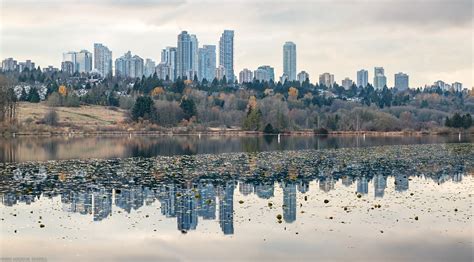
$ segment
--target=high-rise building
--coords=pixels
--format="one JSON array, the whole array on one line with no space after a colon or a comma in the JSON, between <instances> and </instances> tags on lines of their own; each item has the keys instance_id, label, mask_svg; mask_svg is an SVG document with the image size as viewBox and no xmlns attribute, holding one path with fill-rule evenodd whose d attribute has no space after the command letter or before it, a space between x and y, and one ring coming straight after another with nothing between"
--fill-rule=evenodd
<instances>
[{"instance_id":1,"label":"high-rise building","mask_svg":"<svg viewBox=\"0 0 474 262\"><path fill-rule=\"evenodd\" d=\"M31 72L31 70L35 69L35 63L30 60L26 60L25 62L19 62L17 68L19 72L21 72L25 70L26 69L30 70Z\"/></svg>"},{"instance_id":2,"label":"high-rise building","mask_svg":"<svg viewBox=\"0 0 474 262\"><path fill-rule=\"evenodd\" d=\"M212 82L215 77L216 61L216 46L214 45L203 45L203 47L199 49L199 63L198 78L201 82L205 78L208 82Z\"/></svg>"},{"instance_id":3,"label":"high-rise building","mask_svg":"<svg viewBox=\"0 0 474 262\"><path fill-rule=\"evenodd\" d=\"M12 58L7 58L2 61L2 71L13 71L17 69L17 61Z\"/></svg>"},{"instance_id":4,"label":"high-rise building","mask_svg":"<svg viewBox=\"0 0 474 262\"><path fill-rule=\"evenodd\" d=\"M396 74L395 73L394 78L395 85L394 87L401 91L407 90L409 87L409 76L406 74L401 72Z\"/></svg>"},{"instance_id":5,"label":"high-rise building","mask_svg":"<svg viewBox=\"0 0 474 262\"><path fill-rule=\"evenodd\" d=\"M167 80L171 80L170 75L170 70L169 66L165 63L164 62L160 62L155 68L155 72L156 72L158 78L160 79Z\"/></svg>"},{"instance_id":6,"label":"high-rise building","mask_svg":"<svg viewBox=\"0 0 474 262\"><path fill-rule=\"evenodd\" d=\"M386 77L384 74L384 68L382 67L375 67L374 70L374 88L377 89L383 89L387 84Z\"/></svg>"},{"instance_id":7,"label":"high-rise building","mask_svg":"<svg viewBox=\"0 0 474 262\"><path fill-rule=\"evenodd\" d=\"M446 91L449 89L449 84L448 84L441 80L437 80L439 81L434 82L433 86L435 87L439 87L441 90Z\"/></svg>"},{"instance_id":8,"label":"high-rise building","mask_svg":"<svg viewBox=\"0 0 474 262\"><path fill-rule=\"evenodd\" d=\"M68 61L73 63L73 71L76 72L83 73L87 73L91 71L92 69L92 53L86 50L82 50L79 52L75 52L71 51L66 53L63 53L63 62L64 62Z\"/></svg>"},{"instance_id":9,"label":"high-rise building","mask_svg":"<svg viewBox=\"0 0 474 262\"><path fill-rule=\"evenodd\" d=\"M224 67L221 65L219 65L215 70L215 78L216 76L217 80L222 80L225 75L227 80L228 80L226 75L226 71Z\"/></svg>"},{"instance_id":10,"label":"high-rise building","mask_svg":"<svg viewBox=\"0 0 474 262\"><path fill-rule=\"evenodd\" d=\"M319 84L328 87L333 87L334 83L334 75L329 73L324 73L320 75L319 80Z\"/></svg>"},{"instance_id":11,"label":"high-rise building","mask_svg":"<svg viewBox=\"0 0 474 262\"><path fill-rule=\"evenodd\" d=\"M239 73L239 83L246 83L253 82L253 72L250 70L246 68Z\"/></svg>"},{"instance_id":12,"label":"high-rise building","mask_svg":"<svg viewBox=\"0 0 474 262\"><path fill-rule=\"evenodd\" d=\"M225 68L226 72L226 78L231 81L234 81L234 31L232 30L224 30L224 31L221 36L219 43L219 65L223 66Z\"/></svg>"},{"instance_id":13,"label":"high-rise building","mask_svg":"<svg viewBox=\"0 0 474 262\"><path fill-rule=\"evenodd\" d=\"M144 73L145 77L149 77L153 75L156 72L155 67L155 63L152 59L148 59L148 57L145 62L144 71Z\"/></svg>"},{"instance_id":14,"label":"high-rise building","mask_svg":"<svg viewBox=\"0 0 474 262\"><path fill-rule=\"evenodd\" d=\"M362 69L358 71L357 72L357 86L360 87L366 87L368 84L368 72L367 70Z\"/></svg>"},{"instance_id":15,"label":"high-rise building","mask_svg":"<svg viewBox=\"0 0 474 262\"><path fill-rule=\"evenodd\" d=\"M95 43L94 46L94 69L95 69L99 72L102 77L111 76L112 74L112 52L105 46L99 43Z\"/></svg>"},{"instance_id":16,"label":"high-rise building","mask_svg":"<svg viewBox=\"0 0 474 262\"><path fill-rule=\"evenodd\" d=\"M164 63L160 67L162 71L163 75L158 74L160 79L167 79L167 78L172 81L175 81L177 77L177 48L175 47L167 47L161 51L161 63L159 64Z\"/></svg>"},{"instance_id":17,"label":"high-rise building","mask_svg":"<svg viewBox=\"0 0 474 262\"><path fill-rule=\"evenodd\" d=\"M197 73L198 62L195 60L199 59L197 54L198 50L197 44L199 44L195 35L189 35L187 31L182 31L182 33L178 35L177 48L177 77L185 78L192 80Z\"/></svg>"},{"instance_id":18,"label":"high-rise building","mask_svg":"<svg viewBox=\"0 0 474 262\"><path fill-rule=\"evenodd\" d=\"M283 46L283 74L287 76L289 81L295 81L296 79L296 45L292 42L286 42Z\"/></svg>"},{"instance_id":19,"label":"high-rise building","mask_svg":"<svg viewBox=\"0 0 474 262\"><path fill-rule=\"evenodd\" d=\"M92 71L92 53L86 50L81 50L80 52L76 53L76 64L75 68L76 72L83 73L87 73L91 71Z\"/></svg>"},{"instance_id":20,"label":"high-rise building","mask_svg":"<svg viewBox=\"0 0 474 262\"><path fill-rule=\"evenodd\" d=\"M297 78L300 83L302 83L308 79L309 82L309 74L305 71L300 71L302 72L298 73Z\"/></svg>"},{"instance_id":21,"label":"high-rise building","mask_svg":"<svg viewBox=\"0 0 474 262\"><path fill-rule=\"evenodd\" d=\"M191 44L192 64L192 73L189 74L188 79L194 79L195 76L198 76L199 66L199 45L197 37L193 34L192 36L191 34L191 40L192 46Z\"/></svg>"},{"instance_id":22,"label":"high-rise building","mask_svg":"<svg viewBox=\"0 0 474 262\"><path fill-rule=\"evenodd\" d=\"M43 73L49 73L58 72L59 70L60 69L53 67L55 66L49 65L41 70L43 70Z\"/></svg>"},{"instance_id":23,"label":"high-rise building","mask_svg":"<svg viewBox=\"0 0 474 262\"><path fill-rule=\"evenodd\" d=\"M346 90L350 89L353 84L353 82L350 78L346 77L347 78L343 79L341 84Z\"/></svg>"},{"instance_id":24,"label":"high-rise building","mask_svg":"<svg viewBox=\"0 0 474 262\"><path fill-rule=\"evenodd\" d=\"M74 66L73 62L69 61L63 61L61 64L61 71L62 71L70 75L72 75L74 72Z\"/></svg>"},{"instance_id":25,"label":"high-rise building","mask_svg":"<svg viewBox=\"0 0 474 262\"><path fill-rule=\"evenodd\" d=\"M123 56L116 59L115 62L115 75L118 76L129 78L140 78L143 76L144 70L144 64L143 59L136 55L132 56L131 52L130 51L126 52Z\"/></svg>"},{"instance_id":26,"label":"high-rise building","mask_svg":"<svg viewBox=\"0 0 474 262\"><path fill-rule=\"evenodd\" d=\"M76 72L76 52L70 51L69 52L63 53L63 62L71 62L72 64L72 73Z\"/></svg>"},{"instance_id":27,"label":"high-rise building","mask_svg":"<svg viewBox=\"0 0 474 262\"><path fill-rule=\"evenodd\" d=\"M254 71L254 78L259 81L266 81L264 82L274 81L275 78L274 73L274 68L270 66L266 65L262 65L264 66L259 66L257 70Z\"/></svg>"},{"instance_id":28,"label":"high-rise building","mask_svg":"<svg viewBox=\"0 0 474 262\"><path fill-rule=\"evenodd\" d=\"M452 86L453 90L457 92L461 92L463 88L462 85L462 83L458 82L456 82L452 84Z\"/></svg>"}]
</instances>

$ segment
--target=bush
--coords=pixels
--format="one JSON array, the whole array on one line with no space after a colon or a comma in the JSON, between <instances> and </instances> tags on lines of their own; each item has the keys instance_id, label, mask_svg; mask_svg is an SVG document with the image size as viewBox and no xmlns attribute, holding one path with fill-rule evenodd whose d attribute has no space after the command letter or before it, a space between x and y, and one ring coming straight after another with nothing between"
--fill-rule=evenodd
<instances>
[{"instance_id":1,"label":"bush","mask_svg":"<svg viewBox=\"0 0 474 262\"><path fill-rule=\"evenodd\" d=\"M63 105L63 106L68 107L79 107L80 105L80 101L78 96L74 94L70 94L65 97L65 101Z\"/></svg>"},{"instance_id":2,"label":"bush","mask_svg":"<svg viewBox=\"0 0 474 262\"><path fill-rule=\"evenodd\" d=\"M328 135L329 133L327 129L323 128L316 128L314 131L315 134L324 135Z\"/></svg>"},{"instance_id":3,"label":"bush","mask_svg":"<svg viewBox=\"0 0 474 262\"><path fill-rule=\"evenodd\" d=\"M272 125L269 122L265 127L263 131L266 134L273 134L278 133L278 130L274 129Z\"/></svg>"},{"instance_id":4,"label":"bush","mask_svg":"<svg viewBox=\"0 0 474 262\"><path fill-rule=\"evenodd\" d=\"M51 107L57 107L61 106L62 102L62 99L60 95L56 92L55 92L51 94L50 94L47 99L46 104Z\"/></svg>"},{"instance_id":5,"label":"bush","mask_svg":"<svg viewBox=\"0 0 474 262\"><path fill-rule=\"evenodd\" d=\"M121 96L119 99L119 107L126 110L129 110L134 107L135 101L132 97L125 96Z\"/></svg>"},{"instance_id":6,"label":"bush","mask_svg":"<svg viewBox=\"0 0 474 262\"><path fill-rule=\"evenodd\" d=\"M42 122L45 124L52 126L57 126L57 125L59 121L59 117L58 113L54 110L50 110L50 111L46 113L44 117Z\"/></svg>"}]
</instances>

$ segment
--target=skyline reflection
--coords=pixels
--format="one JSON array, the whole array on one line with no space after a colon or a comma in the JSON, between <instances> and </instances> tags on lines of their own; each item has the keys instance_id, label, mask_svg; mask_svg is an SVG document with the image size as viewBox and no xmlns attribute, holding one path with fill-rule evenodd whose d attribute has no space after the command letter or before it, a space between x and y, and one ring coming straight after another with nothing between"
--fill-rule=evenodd
<instances>
[{"instance_id":1,"label":"skyline reflection","mask_svg":"<svg viewBox=\"0 0 474 262\"><path fill-rule=\"evenodd\" d=\"M159 202L161 215L176 222L176 229L183 233L199 229L199 220L215 220L219 222L221 231L225 236L234 234L234 221L236 200L234 196L237 190L241 196L254 196L269 200L275 197L275 190L282 190L282 206L273 207L281 210L285 223L293 223L298 219L297 210L299 197L314 189L310 184L317 184L316 189L326 194L340 187L352 188L357 194L368 196L369 192L373 192L373 198L383 198L386 190L390 188L400 194L409 190L412 177L427 179L439 185L449 181L457 183L462 181L464 175L472 173L473 164L472 144L460 144L455 147L436 145L426 145L420 149L410 146L403 146L367 149L355 149L289 152L269 152L257 154L225 154L217 156L209 155L91 161L76 161L10 164L2 165L0 177L0 191L2 206L11 207L22 203L29 205L43 198L60 198L63 212L91 216L91 220L98 222L105 220L111 216L115 207L128 214ZM405 158L400 157L400 152L407 154Z\"/></svg>"}]
</instances>

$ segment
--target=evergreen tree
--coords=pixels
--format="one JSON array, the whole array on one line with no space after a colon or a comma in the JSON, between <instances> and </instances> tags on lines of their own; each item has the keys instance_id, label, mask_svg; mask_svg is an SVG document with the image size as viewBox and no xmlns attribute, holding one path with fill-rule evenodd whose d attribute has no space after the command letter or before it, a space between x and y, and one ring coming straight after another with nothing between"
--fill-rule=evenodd
<instances>
[{"instance_id":1,"label":"evergreen tree","mask_svg":"<svg viewBox=\"0 0 474 262\"><path fill-rule=\"evenodd\" d=\"M40 97L38 92L36 88L30 88L29 95L28 93L28 98L27 100L32 103L39 103L40 101Z\"/></svg>"},{"instance_id":2,"label":"evergreen tree","mask_svg":"<svg viewBox=\"0 0 474 262\"><path fill-rule=\"evenodd\" d=\"M182 99L180 106L184 113L184 117L186 120L190 120L192 117L197 115L197 109L195 103L192 99L187 98L183 98L185 99Z\"/></svg>"},{"instance_id":3,"label":"evergreen tree","mask_svg":"<svg viewBox=\"0 0 474 262\"><path fill-rule=\"evenodd\" d=\"M154 103L152 99L148 96L141 96L136 99L136 101L134 107L133 106L131 113L132 115L132 119L136 121L140 118L147 119L151 119L154 117L155 111Z\"/></svg>"},{"instance_id":4,"label":"evergreen tree","mask_svg":"<svg viewBox=\"0 0 474 262\"><path fill-rule=\"evenodd\" d=\"M471 115L468 113L462 117L463 121L462 119L462 127L465 129L467 129L471 127L473 123L473 121Z\"/></svg>"},{"instance_id":5,"label":"evergreen tree","mask_svg":"<svg viewBox=\"0 0 474 262\"><path fill-rule=\"evenodd\" d=\"M246 117L244 120L243 127L244 130L255 131L256 131L260 130L261 126L262 112L258 109L256 109L252 107L250 107Z\"/></svg>"}]
</instances>

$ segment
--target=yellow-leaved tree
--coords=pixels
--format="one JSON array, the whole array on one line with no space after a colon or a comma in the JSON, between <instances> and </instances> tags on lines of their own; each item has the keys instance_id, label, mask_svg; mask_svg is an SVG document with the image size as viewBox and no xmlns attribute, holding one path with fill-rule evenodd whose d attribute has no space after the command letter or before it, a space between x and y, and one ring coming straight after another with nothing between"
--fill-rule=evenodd
<instances>
[{"instance_id":1,"label":"yellow-leaved tree","mask_svg":"<svg viewBox=\"0 0 474 262\"><path fill-rule=\"evenodd\" d=\"M62 85L61 85L58 90L58 93L63 96L66 96L67 94L67 90L66 86Z\"/></svg>"}]
</instances>

